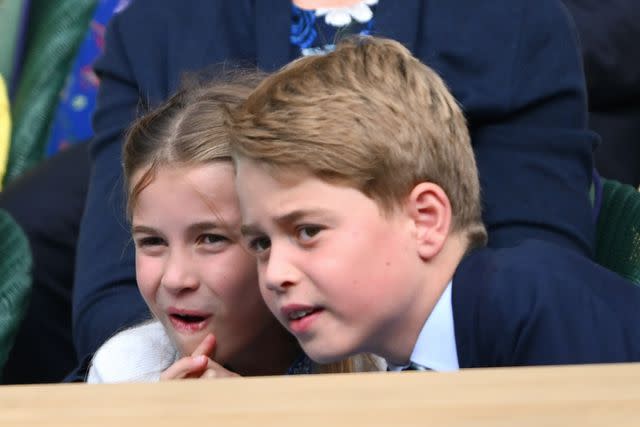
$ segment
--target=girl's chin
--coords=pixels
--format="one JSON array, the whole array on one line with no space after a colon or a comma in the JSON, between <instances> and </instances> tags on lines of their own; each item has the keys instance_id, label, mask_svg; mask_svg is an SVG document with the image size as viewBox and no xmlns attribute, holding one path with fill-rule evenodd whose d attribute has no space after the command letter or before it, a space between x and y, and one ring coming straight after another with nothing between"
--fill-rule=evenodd
<instances>
[{"instance_id":1,"label":"girl's chin","mask_svg":"<svg viewBox=\"0 0 640 427\"><path fill-rule=\"evenodd\" d=\"M174 333L172 338L179 352L182 356L188 356L192 355L202 342L207 335L207 333L204 333L195 335L191 335L187 337L183 336Z\"/></svg>"}]
</instances>

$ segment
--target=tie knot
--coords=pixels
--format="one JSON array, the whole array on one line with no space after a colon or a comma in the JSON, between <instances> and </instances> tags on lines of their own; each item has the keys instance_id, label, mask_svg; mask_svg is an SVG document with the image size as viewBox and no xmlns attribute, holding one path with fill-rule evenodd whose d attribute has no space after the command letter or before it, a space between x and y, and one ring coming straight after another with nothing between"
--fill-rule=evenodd
<instances>
[{"instance_id":1,"label":"tie knot","mask_svg":"<svg viewBox=\"0 0 640 427\"><path fill-rule=\"evenodd\" d=\"M402 371L431 371L431 369L422 365L416 363L412 361L408 366L402 369Z\"/></svg>"}]
</instances>

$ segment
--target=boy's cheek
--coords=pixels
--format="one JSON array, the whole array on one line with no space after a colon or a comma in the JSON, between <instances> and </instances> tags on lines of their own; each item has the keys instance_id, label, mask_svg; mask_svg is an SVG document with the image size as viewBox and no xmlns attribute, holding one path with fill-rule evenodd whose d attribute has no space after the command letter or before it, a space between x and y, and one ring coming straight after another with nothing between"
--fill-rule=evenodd
<instances>
[{"instance_id":1,"label":"boy's cheek","mask_svg":"<svg viewBox=\"0 0 640 427\"><path fill-rule=\"evenodd\" d=\"M271 312L278 318L278 311L275 302L274 293L266 288L261 274L259 274L259 282L260 292L265 303Z\"/></svg>"}]
</instances>

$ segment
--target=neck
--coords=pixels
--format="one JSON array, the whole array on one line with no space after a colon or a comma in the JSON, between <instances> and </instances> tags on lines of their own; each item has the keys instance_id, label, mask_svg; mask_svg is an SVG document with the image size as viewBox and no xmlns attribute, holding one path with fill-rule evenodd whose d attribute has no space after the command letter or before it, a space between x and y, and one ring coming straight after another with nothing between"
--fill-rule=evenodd
<instances>
[{"instance_id":1,"label":"neck","mask_svg":"<svg viewBox=\"0 0 640 427\"><path fill-rule=\"evenodd\" d=\"M301 351L294 337L290 334L280 325L276 319L273 319L273 323L268 324L250 345L236 357L226 365L232 371L242 376L283 375L299 355Z\"/></svg>"},{"instance_id":2,"label":"neck","mask_svg":"<svg viewBox=\"0 0 640 427\"><path fill-rule=\"evenodd\" d=\"M361 2L361 0L292 0L294 4L298 7L302 9L313 10L323 8L339 8L348 7L352 6Z\"/></svg>"},{"instance_id":3,"label":"neck","mask_svg":"<svg viewBox=\"0 0 640 427\"><path fill-rule=\"evenodd\" d=\"M468 244L465 235L453 234L448 238L441 251L431 259L424 261L423 273L419 279L420 283L420 290L411 304L396 321L391 323L384 336L380 351L373 351L395 365L403 365L408 363L417 341L419 335L426 322L443 293L452 279L456 269L464 255Z\"/></svg>"}]
</instances>

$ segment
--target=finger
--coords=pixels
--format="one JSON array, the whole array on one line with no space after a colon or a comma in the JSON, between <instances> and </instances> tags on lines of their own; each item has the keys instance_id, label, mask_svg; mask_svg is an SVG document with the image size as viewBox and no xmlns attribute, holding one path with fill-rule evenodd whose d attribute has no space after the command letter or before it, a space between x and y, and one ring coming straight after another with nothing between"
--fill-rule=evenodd
<instances>
[{"instance_id":1,"label":"finger","mask_svg":"<svg viewBox=\"0 0 640 427\"><path fill-rule=\"evenodd\" d=\"M167 380L200 377L207 368L207 363L209 359L204 355L192 357L190 356L184 357L176 362L161 374L160 379L161 381Z\"/></svg>"},{"instance_id":2,"label":"finger","mask_svg":"<svg viewBox=\"0 0 640 427\"><path fill-rule=\"evenodd\" d=\"M213 369L207 369L203 374L201 377L202 378L210 379L218 377L217 376L216 371Z\"/></svg>"},{"instance_id":3,"label":"finger","mask_svg":"<svg viewBox=\"0 0 640 427\"><path fill-rule=\"evenodd\" d=\"M209 358L206 369L199 378L218 378L235 377L239 377L238 374L225 368Z\"/></svg>"},{"instance_id":4,"label":"finger","mask_svg":"<svg viewBox=\"0 0 640 427\"><path fill-rule=\"evenodd\" d=\"M209 333L205 337L195 350L192 352L191 356L204 356L211 357L216 345L216 339L213 334Z\"/></svg>"},{"instance_id":5,"label":"finger","mask_svg":"<svg viewBox=\"0 0 640 427\"><path fill-rule=\"evenodd\" d=\"M224 370L207 369L201 376L200 378L207 379L226 378L235 377L239 377L239 375L233 372L226 370L222 369Z\"/></svg>"}]
</instances>

